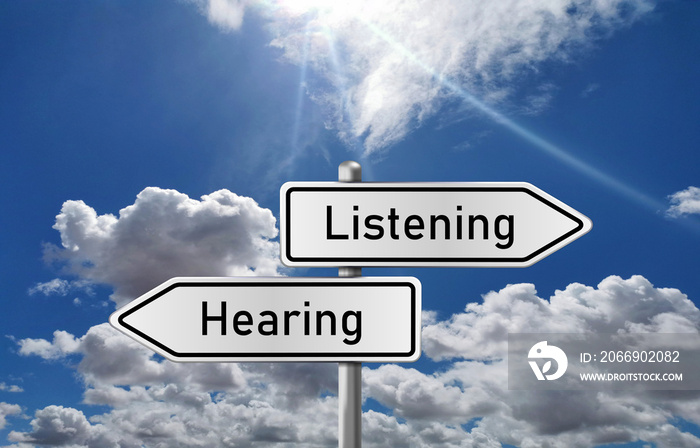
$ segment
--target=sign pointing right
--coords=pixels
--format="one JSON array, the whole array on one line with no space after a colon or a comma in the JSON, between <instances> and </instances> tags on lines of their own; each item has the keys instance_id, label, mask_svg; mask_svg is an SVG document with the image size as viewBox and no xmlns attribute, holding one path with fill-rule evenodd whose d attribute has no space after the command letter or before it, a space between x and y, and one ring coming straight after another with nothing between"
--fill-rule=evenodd
<instances>
[{"instance_id":1,"label":"sign pointing right","mask_svg":"<svg viewBox=\"0 0 700 448\"><path fill-rule=\"evenodd\" d=\"M592 226L590 219L529 183L372 183L290 182L283 185L281 191L281 257L284 264L290 266L450 266L476 267L522 267L531 265L588 232Z\"/></svg>"}]
</instances>

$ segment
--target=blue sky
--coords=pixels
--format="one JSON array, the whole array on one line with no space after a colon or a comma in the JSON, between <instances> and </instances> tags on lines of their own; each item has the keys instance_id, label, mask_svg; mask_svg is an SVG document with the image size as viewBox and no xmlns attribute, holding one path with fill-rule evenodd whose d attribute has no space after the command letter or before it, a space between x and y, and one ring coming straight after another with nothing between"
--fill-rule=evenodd
<instances>
[{"instance_id":1,"label":"blue sky","mask_svg":"<svg viewBox=\"0 0 700 448\"><path fill-rule=\"evenodd\" d=\"M367 268L363 275L410 275L423 284L424 354L416 364L364 365L364 446L567 446L691 447L700 445L700 399L695 391L682 394L517 394L504 388L503 342L506 332L602 331L697 332L700 322L697 251L700 243L699 146L700 6L696 1L444 2L405 1L341 6L323 0L238 2L228 0L156 1L0 2L0 176L2 187L0 280L2 285L0 364L0 446L33 446L336 446L337 372L334 364L171 364L112 330L106 322L115 308L173 276L259 275L336 276L335 269L283 268L278 259L279 188L285 181L333 181L342 160L361 161L365 181L528 181L591 218L592 232L530 267L519 269L415 268Z\"/></svg>"}]
</instances>

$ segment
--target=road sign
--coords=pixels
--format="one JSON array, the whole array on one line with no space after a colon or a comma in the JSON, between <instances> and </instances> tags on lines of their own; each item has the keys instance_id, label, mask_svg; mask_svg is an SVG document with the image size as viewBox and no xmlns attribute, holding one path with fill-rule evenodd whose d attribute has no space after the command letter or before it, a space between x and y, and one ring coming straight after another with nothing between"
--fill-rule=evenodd
<instances>
[{"instance_id":1,"label":"road sign","mask_svg":"<svg viewBox=\"0 0 700 448\"><path fill-rule=\"evenodd\" d=\"M398 183L288 182L281 187L281 261L288 266L452 266L477 267L522 267L531 265L591 230L592 224L587 217L529 183Z\"/></svg>"},{"instance_id":2,"label":"road sign","mask_svg":"<svg viewBox=\"0 0 700 448\"><path fill-rule=\"evenodd\" d=\"M170 360L201 362L299 361L408 362L417 360L420 355L421 283L413 277L308 278L271 277L203 278L173 278L118 310L110 316L110 323L119 330Z\"/></svg>"}]
</instances>

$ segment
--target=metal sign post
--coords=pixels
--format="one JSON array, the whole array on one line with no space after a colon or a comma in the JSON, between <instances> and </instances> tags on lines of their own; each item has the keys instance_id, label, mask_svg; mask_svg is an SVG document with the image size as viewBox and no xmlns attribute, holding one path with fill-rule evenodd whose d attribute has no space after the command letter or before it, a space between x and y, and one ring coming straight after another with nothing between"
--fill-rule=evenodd
<instances>
[{"instance_id":1,"label":"metal sign post","mask_svg":"<svg viewBox=\"0 0 700 448\"><path fill-rule=\"evenodd\" d=\"M230 277L172 278L111 314L110 323L117 329L170 360L180 362L338 362L338 436L340 448L360 448L362 435L362 362L415 362L421 355L421 284L414 277L362 277L362 267L387 266L522 267L531 265L588 232L593 224L587 217L529 183L362 183L362 166L353 160L339 164L338 182L287 182L280 190L280 239L282 263L290 267L338 267L338 278Z\"/></svg>"},{"instance_id":2,"label":"metal sign post","mask_svg":"<svg viewBox=\"0 0 700 448\"><path fill-rule=\"evenodd\" d=\"M338 416L339 448L361 448L362 416L361 400L362 381L361 376L362 362L340 362L338 366L338 388L339 412ZM345 161L339 165L338 178L339 182L362 182L361 164L353 161ZM360 277L362 273L362 267L339 267L338 277Z\"/></svg>"}]
</instances>

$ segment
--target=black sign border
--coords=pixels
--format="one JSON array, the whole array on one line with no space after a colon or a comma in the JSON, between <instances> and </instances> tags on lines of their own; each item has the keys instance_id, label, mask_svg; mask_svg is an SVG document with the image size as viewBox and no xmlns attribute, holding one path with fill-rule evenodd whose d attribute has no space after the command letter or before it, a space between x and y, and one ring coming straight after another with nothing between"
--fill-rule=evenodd
<instances>
[{"instance_id":1,"label":"black sign border","mask_svg":"<svg viewBox=\"0 0 700 448\"><path fill-rule=\"evenodd\" d=\"M360 358L371 359L398 358L409 358L415 355L418 350L416 336L416 311L417 292L414 284L406 281L362 281L360 277L356 280L340 278L325 282L315 281L274 282L269 280L237 282L194 282L190 281L174 283L156 293L118 316L117 321L124 328L156 347L176 358L184 359L193 358L234 358L244 360L240 362L254 362L258 358L281 358L277 362L282 362L284 358L293 361L297 358L325 358L315 362L329 362L326 358L333 358L341 362L345 360L352 360ZM307 353L303 352L274 352L258 353L236 352L178 352L124 321L127 317L173 290L182 287L324 287L332 287L344 286L351 287L409 287L411 296L411 326L410 330L411 346L408 352L357 352L353 353L339 352ZM234 360L229 362L238 362Z\"/></svg>"},{"instance_id":2,"label":"black sign border","mask_svg":"<svg viewBox=\"0 0 700 448\"><path fill-rule=\"evenodd\" d=\"M369 264L384 263L396 263L401 266L413 263L417 266L427 266L420 263L495 263L526 263L549 249L579 232L584 228L584 221L556 204L525 187L507 186L463 186L383 186L371 185L362 187L349 184L339 184L331 187L325 186L291 186L286 190L285 243L286 257L290 262L300 265L307 263L311 266L317 266L313 263L323 263L318 266L328 266L332 264L343 267L343 263L365 263ZM520 192L527 194L559 212L573 221L577 224L575 228L528 255L524 257L379 257L296 257L292 256L291 237L291 193L304 191L323 192L331 192L339 190L345 191L380 192Z\"/></svg>"}]
</instances>

